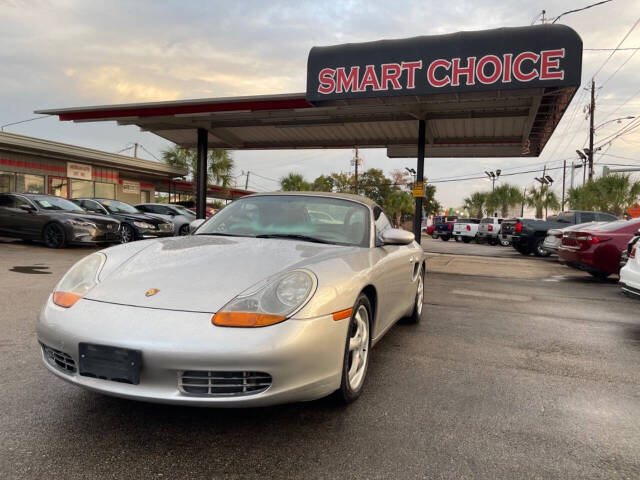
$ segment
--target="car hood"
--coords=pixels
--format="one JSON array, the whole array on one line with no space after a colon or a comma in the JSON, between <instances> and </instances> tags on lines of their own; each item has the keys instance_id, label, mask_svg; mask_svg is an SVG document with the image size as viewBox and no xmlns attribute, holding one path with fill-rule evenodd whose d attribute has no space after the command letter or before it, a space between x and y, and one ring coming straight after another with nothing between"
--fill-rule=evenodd
<instances>
[{"instance_id":1,"label":"car hood","mask_svg":"<svg viewBox=\"0 0 640 480\"><path fill-rule=\"evenodd\" d=\"M113 216L120 219L124 220L137 221L141 221L149 223L155 225L167 222L163 219L149 214L139 213L119 213L117 214L110 214Z\"/></svg>"},{"instance_id":2,"label":"car hood","mask_svg":"<svg viewBox=\"0 0 640 480\"><path fill-rule=\"evenodd\" d=\"M214 313L239 294L264 279L286 270L308 267L316 263L361 250L362 248L320 244L291 240L196 235L184 237L174 237L157 240L150 240L145 248L133 248L130 255L116 267L110 265L111 256L122 257L122 250L128 248L127 244L104 251L108 258L99 284L86 295L87 299L142 307ZM150 289L158 289L157 294L148 297L144 294Z\"/></svg>"}]
</instances>

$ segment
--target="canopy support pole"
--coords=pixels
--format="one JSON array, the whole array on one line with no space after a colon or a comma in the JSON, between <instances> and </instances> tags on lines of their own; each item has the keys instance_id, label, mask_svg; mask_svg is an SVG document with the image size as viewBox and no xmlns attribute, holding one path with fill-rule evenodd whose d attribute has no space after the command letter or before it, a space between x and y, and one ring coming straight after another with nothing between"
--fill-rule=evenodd
<instances>
[{"instance_id":1,"label":"canopy support pole","mask_svg":"<svg viewBox=\"0 0 640 480\"><path fill-rule=\"evenodd\" d=\"M425 147L426 125L426 121L423 119L419 120L418 139L417 167L416 182L424 183L424 167ZM423 200L421 196L415 198L414 229L415 240L421 245L422 208Z\"/></svg>"},{"instance_id":2,"label":"canopy support pole","mask_svg":"<svg viewBox=\"0 0 640 480\"><path fill-rule=\"evenodd\" d=\"M208 131L202 128L198 128L197 133L197 151L196 184L196 216L198 219L202 219L206 218L206 205L207 183L207 163L208 141Z\"/></svg>"}]
</instances>

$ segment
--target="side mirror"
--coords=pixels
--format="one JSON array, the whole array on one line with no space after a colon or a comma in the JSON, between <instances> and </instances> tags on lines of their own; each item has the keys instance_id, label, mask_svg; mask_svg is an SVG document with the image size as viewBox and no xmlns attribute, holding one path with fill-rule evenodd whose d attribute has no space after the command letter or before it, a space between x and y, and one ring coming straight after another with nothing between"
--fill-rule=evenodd
<instances>
[{"instance_id":1,"label":"side mirror","mask_svg":"<svg viewBox=\"0 0 640 480\"><path fill-rule=\"evenodd\" d=\"M205 222L205 219L196 219L191 222L190 221L189 228L190 233L194 233L196 229Z\"/></svg>"},{"instance_id":2,"label":"side mirror","mask_svg":"<svg viewBox=\"0 0 640 480\"><path fill-rule=\"evenodd\" d=\"M413 233L405 230L399 229L389 229L382 232L382 240L385 245L407 245L414 241L415 237Z\"/></svg>"},{"instance_id":3,"label":"side mirror","mask_svg":"<svg viewBox=\"0 0 640 480\"><path fill-rule=\"evenodd\" d=\"M18 208L22 210L30 213L31 212L35 211L35 208L30 205L20 205Z\"/></svg>"}]
</instances>

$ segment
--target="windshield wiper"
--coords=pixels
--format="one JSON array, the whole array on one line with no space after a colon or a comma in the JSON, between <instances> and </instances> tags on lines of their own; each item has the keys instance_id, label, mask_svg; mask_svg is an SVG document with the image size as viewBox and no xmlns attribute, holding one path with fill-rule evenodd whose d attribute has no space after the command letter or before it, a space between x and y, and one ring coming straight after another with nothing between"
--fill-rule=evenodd
<instances>
[{"instance_id":1,"label":"windshield wiper","mask_svg":"<svg viewBox=\"0 0 640 480\"><path fill-rule=\"evenodd\" d=\"M256 235L255 238L278 238L291 239L312 242L316 243L329 244L333 244L333 242L310 236L299 234L279 234L276 233L272 234L264 234Z\"/></svg>"}]
</instances>

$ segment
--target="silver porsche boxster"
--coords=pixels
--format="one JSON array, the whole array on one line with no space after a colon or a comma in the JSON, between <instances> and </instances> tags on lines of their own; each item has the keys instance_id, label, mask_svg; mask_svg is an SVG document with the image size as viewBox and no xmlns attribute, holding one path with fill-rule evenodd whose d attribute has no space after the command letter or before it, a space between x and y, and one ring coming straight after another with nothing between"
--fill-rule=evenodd
<instances>
[{"instance_id":1,"label":"silver porsche boxster","mask_svg":"<svg viewBox=\"0 0 640 480\"><path fill-rule=\"evenodd\" d=\"M197 227L191 236L140 241L106 249L82 258L60 280L39 314L37 332L45 365L51 372L70 383L101 393L145 401L206 406L257 406L316 399L333 393L347 403L360 395L367 371L370 349L396 321L404 317L411 323L421 320L426 263L423 251L410 232L393 228L380 207L366 198L349 194L305 193L256 194L237 200Z\"/></svg>"}]
</instances>

